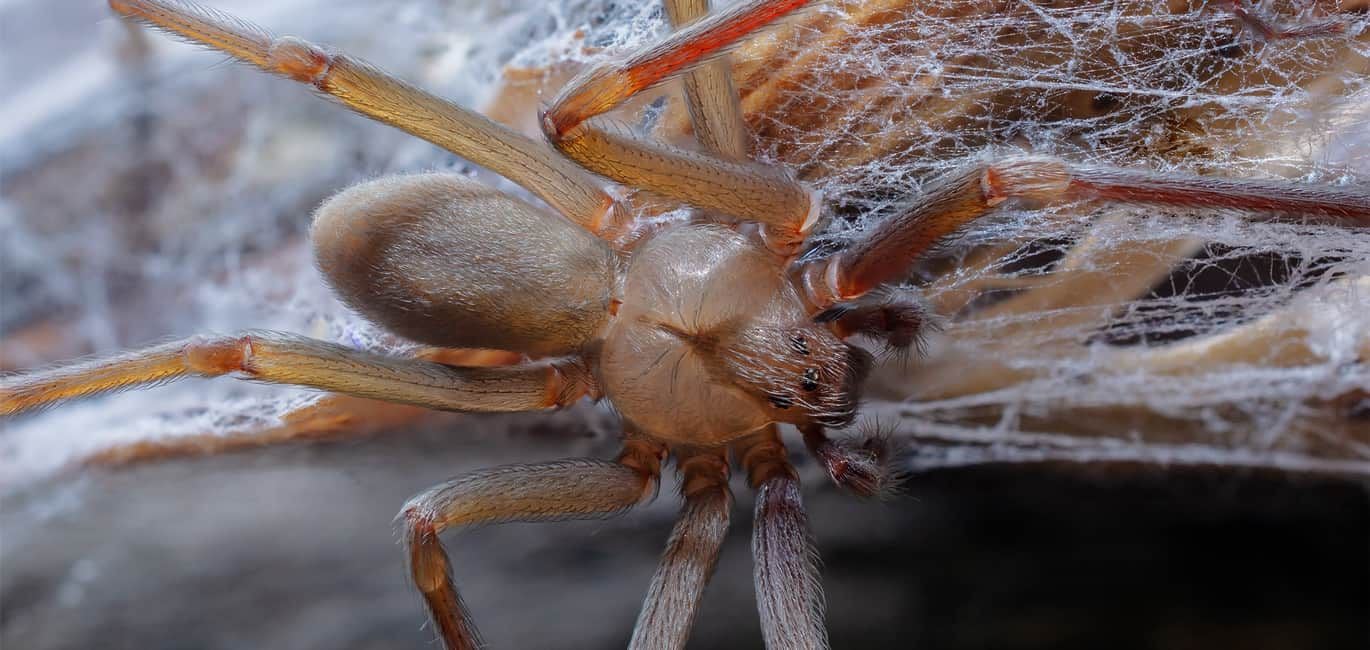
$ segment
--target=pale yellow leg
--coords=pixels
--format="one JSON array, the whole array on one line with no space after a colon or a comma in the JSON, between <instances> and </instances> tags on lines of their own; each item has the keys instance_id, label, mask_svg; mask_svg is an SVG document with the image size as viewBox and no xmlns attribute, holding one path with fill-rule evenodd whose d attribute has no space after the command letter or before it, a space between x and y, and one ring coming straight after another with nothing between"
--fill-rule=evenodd
<instances>
[{"instance_id":1,"label":"pale yellow leg","mask_svg":"<svg viewBox=\"0 0 1370 650\"><path fill-rule=\"evenodd\" d=\"M142 21L219 50L269 71L312 86L330 95L357 112L421 138L487 168L527 188L571 220L595 232L611 219L615 204L594 179L541 143L519 134L465 108L420 89L348 55L292 37L279 38L262 29L232 16L187 2L164 0L110 0L110 6L121 15Z\"/></svg>"},{"instance_id":2,"label":"pale yellow leg","mask_svg":"<svg viewBox=\"0 0 1370 650\"><path fill-rule=\"evenodd\" d=\"M311 387L354 396L443 410L489 412L530 411L565 405L583 396L590 388L588 374L574 362L535 362L506 367L460 368L427 361L386 356L290 334L267 332L253 332L235 336L190 338L146 349L47 370L4 377L0 382L0 415L11 415L66 400L165 382L189 376L213 377L232 373L251 380Z\"/></svg>"}]
</instances>

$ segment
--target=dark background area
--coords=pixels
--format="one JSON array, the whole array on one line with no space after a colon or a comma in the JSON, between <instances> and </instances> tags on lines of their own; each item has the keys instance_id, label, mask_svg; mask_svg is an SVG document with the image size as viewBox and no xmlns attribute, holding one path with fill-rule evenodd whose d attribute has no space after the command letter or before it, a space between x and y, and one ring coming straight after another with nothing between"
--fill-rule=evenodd
<instances>
[{"instance_id":1,"label":"dark background area","mask_svg":"<svg viewBox=\"0 0 1370 650\"><path fill-rule=\"evenodd\" d=\"M826 485L806 463L806 495L823 565L834 648L1366 648L1370 641L1370 497L1359 483L1264 474L1108 466L992 466L927 473L908 480L902 496L883 503L858 501ZM5 532L0 638L5 648L356 648L429 647L419 600L409 589L390 521L406 497L426 486L475 467L576 455L611 455L614 441L596 432L599 413L581 408L549 421L515 416L442 416L419 432L393 432L368 441L310 446L62 477L5 499L0 525ZM491 527L446 536L460 584L493 648L612 648L624 645L677 505L669 482L655 503L614 520ZM750 492L737 484L738 501L727 545L692 639L692 648L760 648L750 577Z\"/></svg>"}]
</instances>

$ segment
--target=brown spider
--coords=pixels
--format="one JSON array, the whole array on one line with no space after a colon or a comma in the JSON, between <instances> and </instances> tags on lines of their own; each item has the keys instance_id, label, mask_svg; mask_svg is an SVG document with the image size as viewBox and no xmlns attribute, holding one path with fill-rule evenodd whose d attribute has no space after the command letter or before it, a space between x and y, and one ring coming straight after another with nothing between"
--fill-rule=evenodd
<instances>
[{"instance_id":1,"label":"brown spider","mask_svg":"<svg viewBox=\"0 0 1370 650\"><path fill-rule=\"evenodd\" d=\"M359 112L442 146L523 186L556 210L560 217L455 174L421 174L378 179L342 191L319 208L311 231L318 264L344 302L396 333L435 346L515 351L532 360L477 369L369 353L292 335L258 332L177 342L123 355L6 379L0 389L0 414L13 414L63 400L190 376L232 375L444 410L495 412L529 411L566 406L586 396L610 401L625 423L624 447L615 461L584 459L497 468L454 479L415 497L400 512L410 571L448 648L475 648L481 642L461 603L438 534L449 528L504 521L541 521L617 514L653 495L664 461L675 459L685 503L633 633L632 648L683 647L728 524L730 455L756 490L755 583L768 648L826 648L822 605L798 483L776 425L794 424L835 482L863 496L875 493L888 478L881 468L882 449L830 442L824 430L852 422L870 355L846 340L859 335L908 348L928 321L928 311L910 290L895 286L935 243L1008 201L1046 202L1093 200L1276 213L1370 222L1370 193L1273 181L1243 181L1073 165L1060 160L1024 157L983 164L949 177L910 208L866 230L838 251L806 248L824 212L821 198L783 170L750 164L737 96L724 53L742 39L810 3L804 0L751 0L707 17L706 1L666 0L677 33L627 58L592 68L571 81L540 115L549 148L347 56L294 38L277 38L228 16L180 2L111 0L113 9L324 91ZM704 155L646 143L594 119L674 74L685 76L688 107ZM588 172L701 209L694 223L647 228L630 202L610 193Z\"/></svg>"}]
</instances>

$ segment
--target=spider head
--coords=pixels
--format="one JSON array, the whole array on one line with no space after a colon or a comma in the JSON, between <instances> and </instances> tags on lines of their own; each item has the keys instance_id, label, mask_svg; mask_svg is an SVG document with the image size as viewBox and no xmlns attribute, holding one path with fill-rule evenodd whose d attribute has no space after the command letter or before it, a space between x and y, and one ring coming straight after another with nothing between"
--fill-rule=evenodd
<instances>
[{"instance_id":1,"label":"spider head","mask_svg":"<svg viewBox=\"0 0 1370 650\"><path fill-rule=\"evenodd\" d=\"M817 423L832 427L841 427L851 422L856 412L860 387L873 365L870 354L839 339L827 328L809 322L780 326L764 323L753 323L738 330L721 343L719 356L737 385L763 402L776 421L798 424Z\"/></svg>"}]
</instances>

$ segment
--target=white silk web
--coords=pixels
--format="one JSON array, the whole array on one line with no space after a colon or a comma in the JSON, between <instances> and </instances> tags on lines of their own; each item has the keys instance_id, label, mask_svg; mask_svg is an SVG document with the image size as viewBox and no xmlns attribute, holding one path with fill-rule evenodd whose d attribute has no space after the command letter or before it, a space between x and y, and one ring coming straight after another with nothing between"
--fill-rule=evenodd
<instances>
[{"instance_id":1,"label":"white silk web","mask_svg":"<svg viewBox=\"0 0 1370 650\"><path fill-rule=\"evenodd\" d=\"M929 341L927 357L883 367L865 413L911 439L914 469L981 462L1120 461L1276 467L1290 470L1367 474L1370 462L1370 229L1295 220L1258 221L1245 214L1079 205L1035 210L1007 210L968 229L913 276L948 324ZM1025 153L1061 156L1075 162L1231 177L1270 178L1370 189L1370 38L1364 6L1320 2L1184 5L1147 0L1081 2L859 2L825 5L737 51L739 81L761 160L787 166L821 189L837 215L827 234L836 240L910 203L937 177L980 161ZM525 51L573 58L585 42L607 50L586 57L612 56L665 29L657 12L641 9L547 47ZM1318 38L1271 37L1262 28L1317 31L1335 23ZM667 138L676 124L665 118L656 135Z\"/></svg>"},{"instance_id":2,"label":"white silk web","mask_svg":"<svg viewBox=\"0 0 1370 650\"><path fill-rule=\"evenodd\" d=\"M914 469L987 462L1111 461L1207 464L1370 475L1370 229L1297 221L1257 221L1240 214L1078 205L1042 209L1012 208L972 226L916 270L912 278L947 322L922 357L883 365L872 382L865 413L910 441ZM1341 32L1316 38L1269 39L1225 3L1170 9L1157 0L946 2L857 2L821 5L733 52L759 160L788 167L823 191L835 216L824 236L838 240L909 203L940 175L980 160L1028 152L1093 164L1358 187L1370 187L1370 39L1364 2L1279 2L1243 8L1279 27L1341 22ZM312 206L333 191L368 176L464 163L308 96L301 89L238 66L212 66L213 56L106 23L105 36L82 54L103 63L91 73L73 56L66 76L26 79L0 97L8 115L33 106L56 106L28 133L2 141L7 181L0 204L6 368L25 367L200 332L274 327L378 349L404 349L338 305L312 270L302 238ZM474 10L463 3L400 2L323 12L312 2L278 3L272 14L231 4L222 7L281 31L333 43L470 106L497 98L500 67L561 70L633 49L666 31L656 3L566 0ZM114 445L209 432L231 435L274 424L313 394L221 381L191 382L69 406L7 426L0 476L17 483ZM650 102L639 117L646 136L675 137L682 128L678 100ZM116 98L92 109L91 94ZM535 94L518 109L535 112Z\"/></svg>"}]
</instances>

